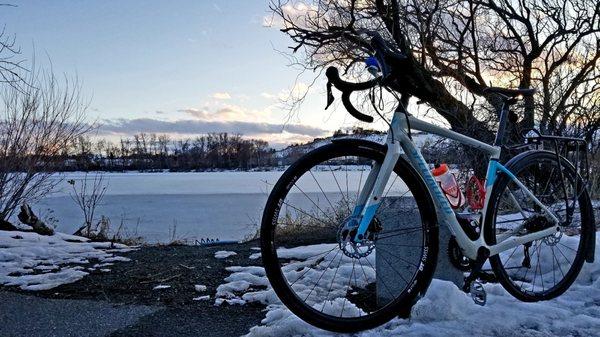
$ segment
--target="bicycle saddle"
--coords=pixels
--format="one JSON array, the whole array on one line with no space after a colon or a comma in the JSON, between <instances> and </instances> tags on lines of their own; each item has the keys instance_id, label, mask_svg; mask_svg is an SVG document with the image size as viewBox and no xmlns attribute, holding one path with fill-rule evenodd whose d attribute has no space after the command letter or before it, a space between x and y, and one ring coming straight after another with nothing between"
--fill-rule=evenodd
<instances>
[{"instance_id":1,"label":"bicycle saddle","mask_svg":"<svg viewBox=\"0 0 600 337\"><path fill-rule=\"evenodd\" d=\"M496 87L489 87L485 89L484 88L484 93L495 93L504 95L510 98L514 98L518 96L531 96L536 93L536 89L529 88L521 89L511 89Z\"/></svg>"}]
</instances>

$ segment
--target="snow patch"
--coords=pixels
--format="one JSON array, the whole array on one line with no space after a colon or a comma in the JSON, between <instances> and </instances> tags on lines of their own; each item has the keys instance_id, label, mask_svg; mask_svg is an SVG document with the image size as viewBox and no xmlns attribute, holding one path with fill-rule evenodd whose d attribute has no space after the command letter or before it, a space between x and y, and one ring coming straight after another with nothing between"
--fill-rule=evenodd
<instances>
[{"instance_id":1,"label":"snow patch","mask_svg":"<svg viewBox=\"0 0 600 337\"><path fill-rule=\"evenodd\" d=\"M220 259L224 259L233 256L237 255L237 253L232 251L217 251L215 254L215 258Z\"/></svg>"},{"instance_id":2,"label":"snow patch","mask_svg":"<svg viewBox=\"0 0 600 337\"><path fill-rule=\"evenodd\" d=\"M113 253L130 251L130 247L120 244L91 242L86 238L59 233L52 236L44 236L31 232L0 231L0 285L7 286L17 286L24 290L30 290L35 291L51 289L61 285L78 281L89 273L83 270L92 271L110 265L115 261L129 261L128 258L113 255ZM85 268L81 265L95 263L93 267ZM106 272L110 269L102 268L101 272Z\"/></svg>"}]
</instances>

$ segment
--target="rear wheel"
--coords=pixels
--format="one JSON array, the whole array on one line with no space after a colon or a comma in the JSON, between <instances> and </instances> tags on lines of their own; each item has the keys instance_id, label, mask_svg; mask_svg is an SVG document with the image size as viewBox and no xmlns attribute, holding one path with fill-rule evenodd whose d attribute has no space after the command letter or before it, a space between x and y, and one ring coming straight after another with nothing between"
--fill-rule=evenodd
<instances>
[{"instance_id":1,"label":"rear wheel","mask_svg":"<svg viewBox=\"0 0 600 337\"><path fill-rule=\"evenodd\" d=\"M291 311L302 319L322 329L339 332L353 332L376 327L401 314L407 314L421 292L425 291L431 280L437 257L438 239L432 202L421 179L410 165L400 159L385 189L385 195L363 242L356 246L347 240L352 230L349 221L354 205L372 169L383 162L385 148L378 144L335 142L308 153L286 171L274 187L270 195L262 218L261 235L262 256L268 278L278 297Z\"/></svg>"},{"instance_id":2,"label":"rear wheel","mask_svg":"<svg viewBox=\"0 0 600 337\"><path fill-rule=\"evenodd\" d=\"M536 197L543 204L559 219L560 232L501 253L490 258L490 263L499 281L508 292L522 301L536 301L552 299L564 293L575 280L583 265L590 241L594 240L595 232L590 198L580 176L566 159L562 158L560 164L554 152L536 151L524 156L507 167ZM545 229L554 225L543 213L541 208L512 181L505 175L500 175L491 195L486 222L491 224L490 230L486 232L486 240L490 245L500 241L510 233L517 236Z\"/></svg>"}]
</instances>

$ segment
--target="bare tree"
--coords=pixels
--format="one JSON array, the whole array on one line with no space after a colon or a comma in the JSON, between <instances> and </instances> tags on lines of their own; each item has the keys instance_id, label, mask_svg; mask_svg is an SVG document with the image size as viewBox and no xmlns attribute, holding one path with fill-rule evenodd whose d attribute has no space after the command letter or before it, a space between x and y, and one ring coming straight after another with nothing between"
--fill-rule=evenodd
<instances>
[{"instance_id":1,"label":"bare tree","mask_svg":"<svg viewBox=\"0 0 600 337\"><path fill-rule=\"evenodd\" d=\"M273 24L281 24L281 30L293 40L292 53L302 52L303 57L297 62L307 69L318 71L329 65L343 66L347 70L358 60L367 56L369 52L368 40L361 38L360 30L377 30L392 44L409 57L398 72L395 91L413 96L428 103L455 130L475 136L485 141L491 140L495 112L501 102L500 97L485 91L491 84L515 87L534 87L540 89L540 95L524 100L524 116L519 124L522 129L538 125L543 131L562 133L570 129L591 139L598 131L600 34L600 3L595 0L365 0L315 0L307 2L272 0ZM494 110L481 109L484 105L493 106Z\"/></svg>"},{"instance_id":2,"label":"bare tree","mask_svg":"<svg viewBox=\"0 0 600 337\"><path fill-rule=\"evenodd\" d=\"M73 179L68 181L72 188L71 197L80 209L84 217L84 225L74 234L89 237L93 235L93 230L97 228L92 228L95 218L95 213L105 194L108 186L105 182L103 173L99 173L94 174L93 179L88 179L88 173L85 174L84 179L78 182ZM97 223L97 227L106 222L105 218L103 216L101 221Z\"/></svg>"},{"instance_id":3,"label":"bare tree","mask_svg":"<svg viewBox=\"0 0 600 337\"><path fill-rule=\"evenodd\" d=\"M20 88L7 84L3 85L0 91L0 101L2 105L0 112L0 219L7 220L19 205L25 202L33 203L48 194L59 180L51 175L58 163L65 154L64 150L78 137L86 133L91 127L83 120L86 107L79 94L80 89L76 82L65 81L61 84L52 74L37 72L30 72L27 78L27 85Z\"/></svg>"},{"instance_id":4,"label":"bare tree","mask_svg":"<svg viewBox=\"0 0 600 337\"><path fill-rule=\"evenodd\" d=\"M0 83L7 84L19 89L28 85L24 76L28 70L24 65L25 59L20 58L21 52L20 48L16 43L16 36L8 33L4 25L0 31ZM3 10L7 10L17 5L6 3L0 3L0 8Z\"/></svg>"}]
</instances>

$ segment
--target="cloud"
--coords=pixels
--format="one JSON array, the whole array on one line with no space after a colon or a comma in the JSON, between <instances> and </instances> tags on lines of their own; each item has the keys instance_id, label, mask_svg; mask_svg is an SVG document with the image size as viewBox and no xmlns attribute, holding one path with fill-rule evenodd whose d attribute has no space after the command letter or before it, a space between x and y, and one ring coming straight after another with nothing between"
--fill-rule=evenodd
<instances>
[{"instance_id":1,"label":"cloud","mask_svg":"<svg viewBox=\"0 0 600 337\"><path fill-rule=\"evenodd\" d=\"M309 26L308 22L318 20L320 19L318 15L318 7L313 4L307 4L303 1L293 1L282 6L281 7L281 11L286 18L288 20L301 27L307 27ZM281 29L289 27L289 22L285 22L279 15L271 14L263 17L262 24L265 27L269 27Z\"/></svg>"},{"instance_id":2,"label":"cloud","mask_svg":"<svg viewBox=\"0 0 600 337\"><path fill-rule=\"evenodd\" d=\"M230 94L226 92L215 92L211 97L218 100L228 100L232 98Z\"/></svg>"},{"instance_id":3,"label":"cloud","mask_svg":"<svg viewBox=\"0 0 600 337\"><path fill-rule=\"evenodd\" d=\"M210 116L210 112L208 109L202 108L204 109L191 108L188 108L184 109L177 110L178 112L182 112L194 117L195 118L204 120L209 118Z\"/></svg>"},{"instance_id":4,"label":"cloud","mask_svg":"<svg viewBox=\"0 0 600 337\"><path fill-rule=\"evenodd\" d=\"M179 112L186 113L195 119L209 121L236 121L253 119L251 120L256 120L265 112L255 111L248 111L239 106L230 104L226 105L222 105L215 110L211 110L207 107L201 108L189 108L177 110Z\"/></svg>"},{"instance_id":5,"label":"cloud","mask_svg":"<svg viewBox=\"0 0 600 337\"><path fill-rule=\"evenodd\" d=\"M277 93L263 92L259 95L266 99L272 100L287 101L295 101L300 99L304 97L308 93L310 86L302 81L298 81L294 83L291 89L283 89Z\"/></svg>"},{"instance_id":6,"label":"cloud","mask_svg":"<svg viewBox=\"0 0 600 337\"><path fill-rule=\"evenodd\" d=\"M266 92L264 92L260 94L262 98L263 97L264 98L274 100L272 99L277 99L279 98L278 95L273 94Z\"/></svg>"},{"instance_id":7,"label":"cloud","mask_svg":"<svg viewBox=\"0 0 600 337\"><path fill-rule=\"evenodd\" d=\"M129 135L142 132L149 133L172 134L186 135L203 134L214 132L238 133L246 136L267 135L278 135L284 133L309 137L315 137L324 136L329 131L315 127L297 124L278 124L262 123L239 121L217 121L195 120L187 120L167 121L148 118L138 118L136 119L126 119L108 120L103 122L99 129L99 134L106 135Z\"/></svg>"}]
</instances>

